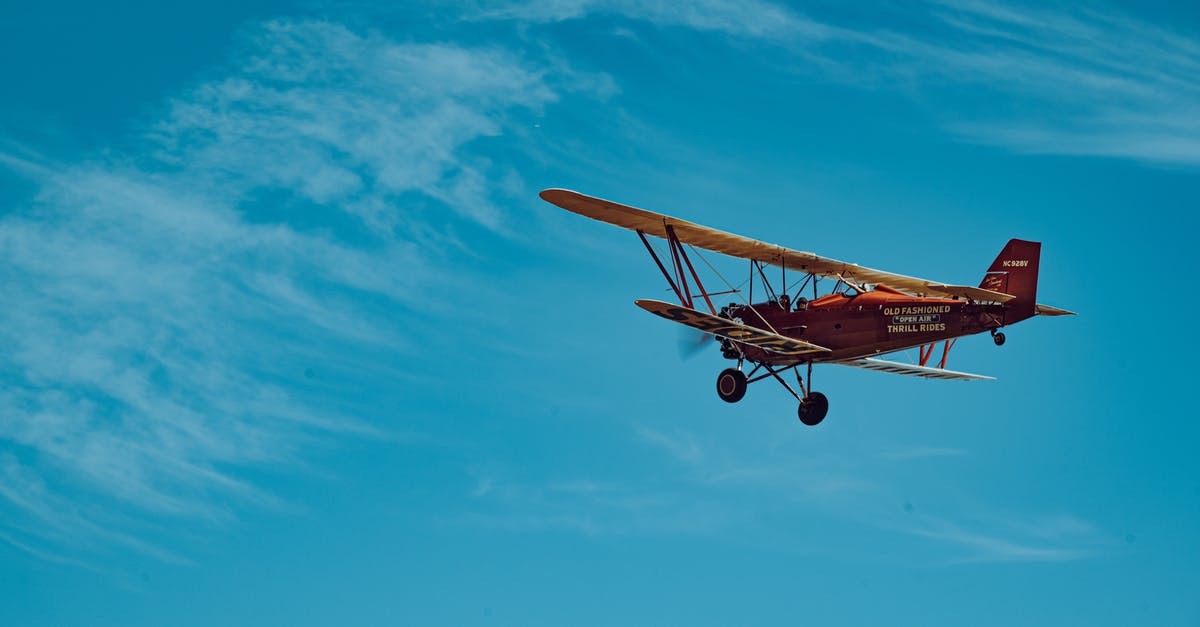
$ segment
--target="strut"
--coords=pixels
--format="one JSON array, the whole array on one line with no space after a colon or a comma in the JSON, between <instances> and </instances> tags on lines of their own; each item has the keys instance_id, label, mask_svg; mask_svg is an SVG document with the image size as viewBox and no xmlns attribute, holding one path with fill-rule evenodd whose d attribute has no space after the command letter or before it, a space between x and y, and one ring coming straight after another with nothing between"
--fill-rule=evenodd
<instances>
[{"instance_id":1,"label":"strut","mask_svg":"<svg viewBox=\"0 0 1200 627\"><path fill-rule=\"evenodd\" d=\"M931 344L919 346L919 364L923 367L927 365L933 354L936 348L936 343L929 343ZM945 370L945 368L949 352L956 342L957 338L946 340L943 345L943 351L937 367Z\"/></svg>"},{"instance_id":2,"label":"strut","mask_svg":"<svg viewBox=\"0 0 1200 627\"><path fill-rule=\"evenodd\" d=\"M677 295L681 303L690 307L690 304L684 297L683 293L676 284L649 242L646 238L643 231L639 230L637 232L641 240L664 276L672 289Z\"/></svg>"},{"instance_id":3,"label":"strut","mask_svg":"<svg viewBox=\"0 0 1200 627\"><path fill-rule=\"evenodd\" d=\"M708 308L714 316L717 312L693 265L677 235L672 225L667 224L665 227L671 258L672 269L674 273L674 279L641 230L637 231L638 235L672 289L676 294L682 305L694 309L693 296L684 269L685 265L696 286L699 295L703 297Z\"/></svg>"}]
</instances>

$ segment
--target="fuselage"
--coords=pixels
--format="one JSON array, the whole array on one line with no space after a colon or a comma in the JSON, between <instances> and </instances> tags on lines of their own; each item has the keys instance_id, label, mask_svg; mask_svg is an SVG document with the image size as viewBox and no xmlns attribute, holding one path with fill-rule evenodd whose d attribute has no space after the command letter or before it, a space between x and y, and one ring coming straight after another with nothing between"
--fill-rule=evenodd
<instances>
[{"instance_id":1,"label":"fuselage","mask_svg":"<svg viewBox=\"0 0 1200 627\"><path fill-rule=\"evenodd\" d=\"M789 303L785 300L747 305L731 305L723 310L723 315L748 325L773 331L781 335L796 338L831 349L831 353L818 356L786 356L743 344L738 345L747 359L776 364L789 364L808 361L834 361L872 356L992 330L1017 321L1005 319L1005 305L980 304L962 300L914 297L880 285L869 292L827 295L809 302ZM726 351L726 356L733 356L735 351Z\"/></svg>"}]
</instances>

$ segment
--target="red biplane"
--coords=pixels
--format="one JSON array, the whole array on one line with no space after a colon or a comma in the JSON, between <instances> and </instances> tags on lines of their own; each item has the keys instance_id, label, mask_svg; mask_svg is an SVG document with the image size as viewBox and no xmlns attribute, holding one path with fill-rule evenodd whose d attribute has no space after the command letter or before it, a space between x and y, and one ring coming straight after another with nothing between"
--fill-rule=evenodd
<instances>
[{"instance_id":1,"label":"red biplane","mask_svg":"<svg viewBox=\"0 0 1200 627\"><path fill-rule=\"evenodd\" d=\"M681 304L636 299L635 304L651 313L716 336L724 357L738 363L720 373L716 385L719 398L731 403L742 400L748 384L773 377L799 401L798 418L808 426L822 422L829 408L826 396L811 389L812 365L826 363L936 379L974 380L990 378L946 369L947 354L957 338L987 331L998 346L1006 340L1000 329L1034 316L1074 315L1068 311L1035 302L1041 243L1011 239L994 261L978 287L952 285L876 270L762 242L663 215L562 189L547 189L540 193L541 198L563 209L636 232ZM725 280L697 249L702 249L750 261L749 296L743 299L741 290ZM707 292L688 253L688 248L725 283L727 290ZM875 356L918 347L919 365L883 360ZM782 288L775 290L762 269L767 265L781 268ZM670 251L666 265L646 236L664 238ZM744 301L716 309L711 296L734 294ZM837 279L830 293L817 295L820 279ZM755 303L753 293L756 279L762 287L765 300ZM780 375L794 371L799 393ZM943 347L935 366L930 364L938 343ZM696 309L696 300L702 297L707 312ZM742 371L746 361L754 366L748 374ZM788 272L798 275L789 288Z\"/></svg>"}]
</instances>

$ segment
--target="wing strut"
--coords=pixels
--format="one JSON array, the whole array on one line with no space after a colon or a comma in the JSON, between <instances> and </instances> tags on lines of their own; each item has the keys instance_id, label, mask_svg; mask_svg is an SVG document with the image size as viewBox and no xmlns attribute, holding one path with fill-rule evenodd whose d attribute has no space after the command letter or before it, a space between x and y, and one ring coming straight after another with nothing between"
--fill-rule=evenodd
<instances>
[{"instance_id":1,"label":"wing strut","mask_svg":"<svg viewBox=\"0 0 1200 627\"><path fill-rule=\"evenodd\" d=\"M936 343L932 343L927 345L923 345L919 347L919 362L920 366L925 367L935 351ZM945 369L949 351L953 347L958 338L944 341L942 356L937 367L943 369Z\"/></svg>"},{"instance_id":2,"label":"wing strut","mask_svg":"<svg viewBox=\"0 0 1200 627\"><path fill-rule=\"evenodd\" d=\"M654 250L646 238L643 231L638 230L637 233L672 289L680 300L681 304L689 305L690 304L672 278Z\"/></svg>"},{"instance_id":3,"label":"wing strut","mask_svg":"<svg viewBox=\"0 0 1200 627\"><path fill-rule=\"evenodd\" d=\"M668 224L666 227L668 238L673 250L673 254L677 254L678 258L682 259L687 266L700 294L704 299L711 313L716 314L716 310L695 269L674 230L673 226ZM686 278L680 279L684 284L686 292Z\"/></svg>"},{"instance_id":4,"label":"wing strut","mask_svg":"<svg viewBox=\"0 0 1200 627\"><path fill-rule=\"evenodd\" d=\"M683 269L685 264L696 286L699 295L703 297L711 313L716 316L716 310L693 265L677 235L672 225L666 224L665 231L671 255L672 268L678 283L674 280L646 238L643 230L637 230L638 235L683 306L694 308L693 299L686 274Z\"/></svg>"}]
</instances>

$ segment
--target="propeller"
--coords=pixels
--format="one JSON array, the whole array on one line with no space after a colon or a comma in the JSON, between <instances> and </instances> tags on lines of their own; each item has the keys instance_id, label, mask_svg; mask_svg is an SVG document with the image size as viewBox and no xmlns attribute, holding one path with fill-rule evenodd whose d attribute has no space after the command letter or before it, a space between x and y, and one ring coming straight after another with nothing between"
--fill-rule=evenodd
<instances>
[{"instance_id":1,"label":"propeller","mask_svg":"<svg viewBox=\"0 0 1200 627\"><path fill-rule=\"evenodd\" d=\"M681 359L687 360L694 357L711 342L715 340L715 336L687 327L681 327L679 333L679 339L678 346Z\"/></svg>"}]
</instances>

